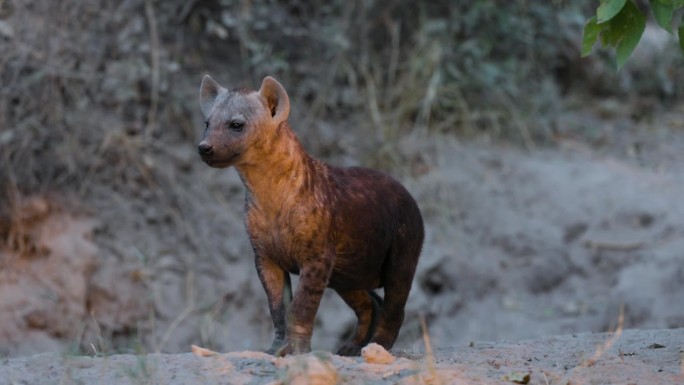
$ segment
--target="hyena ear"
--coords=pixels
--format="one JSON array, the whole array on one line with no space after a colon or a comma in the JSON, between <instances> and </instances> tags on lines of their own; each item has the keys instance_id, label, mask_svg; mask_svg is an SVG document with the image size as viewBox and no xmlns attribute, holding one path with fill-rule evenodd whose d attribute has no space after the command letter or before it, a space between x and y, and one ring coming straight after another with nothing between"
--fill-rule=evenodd
<instances>
[{"instance_id":1,"label":"hyena ear","mask_svg":"<svg viewBox=\"0 0 684 385\"><path fill-rule=\"evenodd\" d=\"M208 75L205 75L202 80L200 90L200 106L203 114L205 118L208 118L212 108L215 103L217 98L221 93L226 92L226 90L222 87Z\"/></svg>"},{"instance_id":2,"label":"hyena ear","mask_svg":"<svg viewBox=\"0 0 684 385\"><path fill-rule=\"evenodd\" d=\"M283 86L278 81L271 77L268 76L263 79L262 84L258 92L266 100L268 108L272 117L276 121L277 125L288 118L290 109L289 98Z\"/></svg>"}]
</instances>

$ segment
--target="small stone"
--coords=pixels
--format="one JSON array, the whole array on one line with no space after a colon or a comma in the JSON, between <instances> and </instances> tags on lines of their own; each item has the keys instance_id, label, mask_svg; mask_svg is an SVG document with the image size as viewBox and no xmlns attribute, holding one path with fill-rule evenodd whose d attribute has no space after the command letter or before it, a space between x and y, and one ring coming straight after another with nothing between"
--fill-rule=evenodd
<instances>
[{"instance_id":1,"label":"small stone","mask_svg":"<svg viewBox=\"0 0 684 385\"><path fill-rule=\"evenodd\" d=\"M370 343L360 351L366 363L385 364L390 364L395 361L395 357L380 345L375 343Z\"/></svg>"},{"instance_id":2,"label":"small stone","mask_svg":"<svg viewBox=\"0 0 684 385\"><path fill-rule=\"evenodd\" d=\"M218 354L219 353L205 348L203 348L195 345L191 345L191 350L194 355L200 357L206 357L213 356Z\"/></svg>"}]
</instances>

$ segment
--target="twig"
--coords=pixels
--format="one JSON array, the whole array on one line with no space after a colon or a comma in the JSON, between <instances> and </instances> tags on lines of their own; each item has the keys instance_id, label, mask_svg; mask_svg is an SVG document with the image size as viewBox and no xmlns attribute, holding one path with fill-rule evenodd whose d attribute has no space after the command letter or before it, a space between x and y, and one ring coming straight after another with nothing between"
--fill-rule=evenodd
<instances>
[{"instance_id":1,"label":"twig","mask_svg":"<svg viewBox=\"0 0 684 385\"><path fill-rule=\"evenodd\" d=\"M196 3L197 5L198 0L191 0L185 2L178 14L178 19L179 23L184 23L187 19L195 7Z\"/></svg>"},{"instance_id":2,"label":"twig","mask_svg":"<svg viewBox=\"0 0 684 385\"><path fill-rule=\"evenodd\" d=\"M239 15L237 28L240 54L243 74L249 74L250 79L254 75L251 73L249 61L249 54L252 46L254 45L252 39L249 35L247 22L251 19L250 12L251 14L251 1L243 0L240 5Z\"/></svg>"},{"instance_id":3,"label":"twig","mask_svg":"<svg viewBox=\"0 0 684 385\"><path fill-rule=\"evenodd\" d=\"M186 277L186 290L188 298L187 299L188 303L183 312L176 317L169 326L165 332L157 348L157 352L161 352L164 347L168 341L170 337L175 330L195 309L194 273L192 270L188 270Z\"/></svg>"},{"instance_id":4,"label":"twig","mask_svg":"<svg viewBox=\"0 0 684 385\"><path fill-rule=\"evenodd\" d=\"M508 109L511 114L513 118L514 123L517 127L525 145L528 151L534 150L535 144L529 129L524 121L520 115L520 110L511 99L505 92L499 90L497 93Z\"/></svg>"},{"instance_id":5,"label":"twig","mask_svg":"<svg viewBox=\"0 0 684 385\"><path fill-rule=\"evenodd\" d=\"M156 19L152 2L152 0L145 0L145 11L149 26L150 42L151 52L150 50L151 68L151 93L150 108L148 111L147 123L145 131L146 138L152 136L156 122L159 94L159 87L160 69L159 48L160 44Z\"/></svg>"},{"instance_id":6,"label":"twig","mask_svg":"<svg viewBox=\"0 0 684 385\"><path fill-rule=\"evenodd\" d=\"M323 81L323 85L320 87L321 91L317 95L316 99L311 103L306 116L303 121L304 122L303 127L310 127L313 122L317 118L319 113L325 105L328 99L330 91L333 87L336 75L338 71L339 64L342 60L341 54L337 56L331 67L327 70L327 75Z\"/></svg>"},{"instance_id":7,"label":"twig","mask_svg":"<svg viewBox=\"0 0 684 385\"><path fill-rule=\"evenodd\" d=\"M368 105L373 122L376 127L376 138L379 142L383 142L385 138L385 128L382 122L382 115L380 111L376 89L375 81L366 64L362 69L362 73L366 85Z\"/></svg>"},{"instance_id":8,"label":"twig","mask_svg":"<svg viewBox=\"0 0 684 385\"><path fill-rule=\"evenodd\" d=\"M316 98L310 105L308 109L308 112L303 120L303 127L310 127L317 118L319 113L325 105L327 100L329 99L330 91L334 89L334 83L340 68L345 61L344 55L345 51L341 51L335 56L331 66L327 68L326 75L323 81ZM354 2L346 2L341 19L343 22L340 28L342 31L346 31L350 30L350 23L354 9ZM356 82L350 81L349 83L354 84Z\"/></svg>"},{"instance_id":9,"label":"twig","mask_svg":"<svg viewBox=\"0 0 684 385\"><path fill-rule=\"evenodd\" d=\"M427 132L428 126L429 128L432 109L434 103L437 98L438 89L441 81L441 73L439 66L435 66L434 70L430 78L424 98L414 124L414 131L423 132Z\"/></svg>"},{"instance_id":10,"label":"twig","mask_svg":"<svg viewBox=\"0 0 684 385\"><path fill-rule=\"evenodd\" d=\"M612 347L620 338L623 330L624 318L624 305L621 305L619 314L618 319L618 323L615 330L608 340L601 345L597 346L593 357L581 363L578 367L590 367L597 363L602 355Z\"/></svg>"},{"instance_id":11,"label":"twig","mask_svg":"<svg viewBox=\"0 0 684 385\"><path fill-rule=\"evenodd\" d=\"M436 369L433 350L432 349L429 335L425 319L422 314L419 318L422 331L423 331L423 338L425 346L425 350L426 354L425 359L427 367L427 370L432 378L428 382L432 384L441 384L441 380L436 373Z\"/></svg>"},{"instance_id":12,"label":"twig","mask_svg":"<svg viewBox=\"0 0 684 385\"><path fill-rule=\"evenodd\" d=\"M388 87L394 86L396 82L400 52L401 22L392 20L386 15L385 17L386 27L391 37L391 46L389 63L388 67L387 82Z\"/></svg>"},{"instance_id":13,"label":"twig","mask_svg":"<svg viewBox=\"0 0 684 385\"><path fill-rule=\"evenodd\" d=\"M6 167L8 183L6 187L6 191L1 192L6 196L8 204L9 227L6 242L10 250L17 252L21 256L29 247L25 238L26 230L24 227L24 221L21 220L21 207L22 201L21 194L17 185L16 177L13 171L10 167ZM8 159L4 164L10 164Z\"/></svg>"},{"instance_id":14,"label":"twig","mask_svg":"<svg viewBox=\"0 0 684 385\"><path fill-rule=\"evenodd\" d=\"M633 250L638 249L644 246L644 242L639 241L631 242L604 241L603 241L587 240L583 242L584 246L594 250L602 249L604 250L625 251L629 251Z\"/></svg>"}]
</instances>

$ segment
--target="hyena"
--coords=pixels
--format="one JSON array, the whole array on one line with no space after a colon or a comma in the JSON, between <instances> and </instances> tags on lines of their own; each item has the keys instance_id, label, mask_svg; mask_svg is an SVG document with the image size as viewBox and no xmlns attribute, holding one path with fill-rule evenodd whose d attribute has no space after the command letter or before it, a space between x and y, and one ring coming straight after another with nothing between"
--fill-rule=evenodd
<instances>
[{"instance_id":1,"label":"hyena","mask_svg":"<svg viewBox=\"0 0 684 385\"><path fill-rule=\"evenodd\" d=\"M358 317L355 333L337 352L343 355L357 355L366 344L374 342L389 350L393 346L404 318L404 310L423 243L424 231L422 216L414 199L401 184L382 172L360 167L343 168L331 166L308 155L287 122L290 109L289 97L282 85L272 77L265 77L258 92L239 89L227 90L205 74L200 87L200 104L207 126L197 149L203 161L215 168L235 167L246 189L245 222L255 257L256 270L266 293L276 336L268 352L277 355L309 353L315 316L326 286L336 291ZM298 274L300 279L293 298L289 274ZM383 299L374 292L379 288L385 289Z\"/></svg>"}]
</instances>

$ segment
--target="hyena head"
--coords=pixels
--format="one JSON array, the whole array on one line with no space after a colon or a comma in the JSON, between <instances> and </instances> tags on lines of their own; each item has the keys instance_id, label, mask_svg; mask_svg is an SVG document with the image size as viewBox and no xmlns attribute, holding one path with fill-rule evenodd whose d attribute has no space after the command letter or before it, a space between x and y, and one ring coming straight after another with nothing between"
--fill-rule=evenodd
<instances>
[{"instance_id":1,"label":"hyena head","mask_svg":"<svg viewBox=\"0 0 684 385\"><path fill-rule=\"evenodd\" d=\"M264 77L259 91L228 90L220 85L206 74L202 80L200 91L200 104L202 112L206 120L204 136L198 146L198 151L202 158L209 166L221 168L257 162L258 151L271 138L275 136L275 131L279 125L287 120L289 113L289 98L284 88L273 77Z\"/></svg>"}]
</instances>

